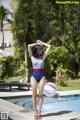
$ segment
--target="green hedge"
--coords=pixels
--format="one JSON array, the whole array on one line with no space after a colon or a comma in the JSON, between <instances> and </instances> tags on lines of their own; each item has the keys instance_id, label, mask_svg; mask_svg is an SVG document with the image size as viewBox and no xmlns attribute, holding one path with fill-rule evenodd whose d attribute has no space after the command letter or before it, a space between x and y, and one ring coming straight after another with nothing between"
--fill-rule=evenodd
<instances>
[{"instance_id":1,"label":"green hedge","mask_svg":"<svg viewBox=\"0 0 80 120\"><path fill-rule=\"evenodd\" d=\"M24 73L25 69L23 65L23 61L20 60L14 57L10 56L8 57L6 57L0 58L0 76L2 80L5 76L7 76L20 75Z\"/></svg>"}]
</instances>

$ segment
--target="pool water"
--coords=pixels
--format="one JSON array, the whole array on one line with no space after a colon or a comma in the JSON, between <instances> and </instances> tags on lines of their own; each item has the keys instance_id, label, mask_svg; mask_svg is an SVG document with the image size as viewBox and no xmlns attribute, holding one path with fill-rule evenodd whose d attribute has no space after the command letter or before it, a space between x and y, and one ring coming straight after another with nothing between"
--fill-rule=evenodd
<instances>
[{"instance_id":1,"label":"pool water","mask_svg":"<svg viewBox=\"0 0 80 120\"><path fill-rule=\"evenodd\" d=\"M52 112L67 111L80 112L80 95L71 95L69 96L64 96L60 97L57 99L58 98L48 97L44 97L42 109L43 112ZM31 110L33 110L32 99L33 98L29 97L25 96L27 97L15 98L10 99L12 98L9 99L9 97L7 100L16 104L20 106L23 106ZM38 102L38 97L37 99L37 104Z\"/></svg>"}]
</instances>

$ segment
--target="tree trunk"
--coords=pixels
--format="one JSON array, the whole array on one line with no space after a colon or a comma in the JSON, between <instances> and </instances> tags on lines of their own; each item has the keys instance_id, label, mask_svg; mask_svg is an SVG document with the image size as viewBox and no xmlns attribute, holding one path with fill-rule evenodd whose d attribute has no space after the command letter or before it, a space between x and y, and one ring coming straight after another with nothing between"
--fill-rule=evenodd
<instances>
[{"instance_id":1,"label":"tree trunk","mask_svg":"<svg viewBox=\"0 0 80 120\"><path fill-rule=\"evenodd\" d=\"M25 60L25 81L23 82L27 83L28 81L28 75L29 77L28 73L29 75L28 71L28 67L27 54L27 50L26 43L24 43L24 48Z\"/></svg>"},{"instance_id":2,"label":"tree trunk","mask_svg":"<svg viewBox=\"0 0 80 120\"><path fill-rule=\"evenodd\" d=\"M3 28L1 28L2 34L2 48L4 51L4 33Z\"/></svg>"}]
</instances>

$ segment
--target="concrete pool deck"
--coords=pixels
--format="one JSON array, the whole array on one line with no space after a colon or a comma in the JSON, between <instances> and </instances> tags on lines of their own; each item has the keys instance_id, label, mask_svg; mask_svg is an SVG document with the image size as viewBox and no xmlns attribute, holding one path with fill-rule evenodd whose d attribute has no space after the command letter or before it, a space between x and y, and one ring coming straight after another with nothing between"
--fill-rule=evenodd
<instances>
[{"instance_id":1,"label":"concrete pool deck","mask_svg":"<svg viewBox=\"0 0 80 120\"><path fill-rule=\"evenodd\" d=\"M34 111L31 111L28 109L14 104L2 99L0 99L0 112L8 112L8 117L9 115L10 120L42 120L40 119L45 120L80 120L80 112L76 112L64 111L60 111L57 113L43 113L41 118L35 118L33 112ZM29 91L22 91L18 92L20 91L16 91L8 92L10 91L6 92L0 92L0 98L17 96L21 96L32 95L32 91L31 90ZM69 91L58 91L58 93L62 96L66 95L70 95L74 94L72 95L80 94L80 90L73 90ZM5 120L7 120L6 118Z\"/></svg>"}]
</instances>

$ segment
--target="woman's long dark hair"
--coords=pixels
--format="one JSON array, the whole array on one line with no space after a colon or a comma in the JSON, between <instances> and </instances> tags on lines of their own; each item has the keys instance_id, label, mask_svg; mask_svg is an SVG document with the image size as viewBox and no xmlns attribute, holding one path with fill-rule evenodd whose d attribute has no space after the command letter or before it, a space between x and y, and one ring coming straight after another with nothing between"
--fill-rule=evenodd
<instances>
[{"instance_id":1,"label":"woman's long dark hair","mask_svg":"<svg viewBox=\"0 0 80 120\"><path fill-rule=\"evenodd\" d=\"M43 55L41 48L42 50L42 46L38 45L36 45L32 48L33 54L33 56L37 58L42 57L42 53Z\"/></svg>"}]
</instances>

